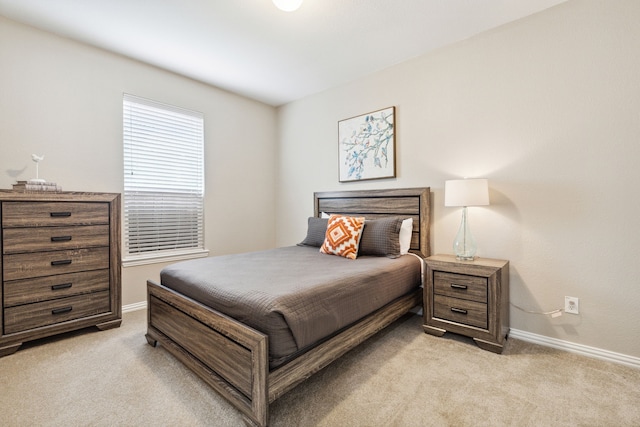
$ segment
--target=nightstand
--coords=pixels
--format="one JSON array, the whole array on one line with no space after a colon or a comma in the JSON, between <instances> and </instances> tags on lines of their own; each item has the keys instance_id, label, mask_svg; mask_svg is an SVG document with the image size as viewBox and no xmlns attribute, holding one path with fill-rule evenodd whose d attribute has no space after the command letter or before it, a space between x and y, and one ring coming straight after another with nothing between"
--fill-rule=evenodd
<instances>
[{"instance_id":1,"label":"nightstand","mask_svg":"<svg viewBox=\"0 0 640 427\"><path fill-rule=\"evenodd\" d=\"M478 258L473 261L458 261L454 255L435 255L425 259L427 267L424 294L424 332L441 337L446 331L472 337L480 348L497 353L502 353L504 342L509 331L509 262L505 260Z\"/></svg>"}]
</instances>

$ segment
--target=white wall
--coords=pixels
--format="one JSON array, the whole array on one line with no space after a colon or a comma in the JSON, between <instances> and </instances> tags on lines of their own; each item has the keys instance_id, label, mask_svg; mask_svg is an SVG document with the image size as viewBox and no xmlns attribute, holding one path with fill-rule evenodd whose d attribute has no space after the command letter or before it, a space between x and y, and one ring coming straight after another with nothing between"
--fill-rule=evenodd
<instances>
[{"instance_id":1,"label":"white wall","mask_svg":"<svg viewBox=\"0 0 640 427\"><path fill-rule=\"evenodd\" d=\"M565 295L580 297L580 316L565 315L556 319L511 308L511 328L633 356L640 357L640 229L638 225L640 170L640 2L633 0L575 0L340 87L279 107L278 124L280 135L278 194L277 244L293 244L303 239L307 216L312 215L313 191L431 186L433 203L432 253L449 253L460 219L460 210L443 206L444 180L465 177L487 177L490 184L491 207L470 209L471 226L479 246L479 256L509 259L511 270L511 301L527 310L545 311L563 307ZM391 105L396 106L397 179L338 184L337 121Z\"/></svg>"},{"instance_id":2,"label":"white wall","mask_svg":"<svg viewBox=\"0 0 640 427\"><path fill-rule=\"evenodd\" d=\"M229 253L273 247L275 212L272 201L275 195L276 112L274 108L159 69L37 30L0 17L0 188L10 188L16 179L35 178L35 166L30 157L32 153L45 154L45 159L40 165L40 176L61 184L64 190L82 191L123 192L122 145L122 96L124 92L202 112L205 116L205 154L206 192L205 244L212 254ZM123 304L130 304L146 300L145 279L156 278L162 263L141 267L123 268Z\"/></svg>"}]
</instances>

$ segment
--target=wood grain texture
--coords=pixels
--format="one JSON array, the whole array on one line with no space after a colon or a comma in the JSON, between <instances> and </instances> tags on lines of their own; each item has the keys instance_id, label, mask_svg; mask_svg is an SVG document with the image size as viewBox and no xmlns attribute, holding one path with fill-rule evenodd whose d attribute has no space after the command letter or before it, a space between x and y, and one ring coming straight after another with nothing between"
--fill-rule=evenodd
<instances>
[{"instance_id":1,"label":"wood grain texture","mask_svg":"<svg viewBox=\"0 0 640 427\"><path fill-rule=\"evenodd\" d=\"M104 225L82 226L47 227L8 228L3 230L3 245L2 252L5 254L11 254L25 252L35 252L52 251L66 249L76 249L92 247L109 247L109 224Z\"/></svg>"},{"instance_id":2,"label":"wood grain texture","mask_svg":"<svg viewBox=\"0 0 640 427\"><path fill-rule=\"evenodd\" d=\"M109 290L109 269L101 269L103 270L87 271L73 273L9 281L4 282L4 306L9 307L77 295L105 290Z\"/></svg>"},{"instance_id":3,"label":"wood grain texture","mask_svg":"<svg viewBox=\"0 0 640 427\"><path fill-rule=\"evenodd\" d=\"M509 262L505 260L478 258L473 261L459 261L452 255L434 255L425 260L427 265L424 301L424 331L432 335L441 336L447 331L471 337L476 341L481 348L500 353L509 330ZM450 284L461 284L468 289L453 289ZM486 297L483 289L486 285Z\"/></svg>"},{"instance_id":4,"label":"wood grain texture","mask_svg":"<svg viewBox=\"0 0 640 427\"><path fill-rule=\"evenodd\" d=\"M48 301L5 308L4 312L5 322L4 329L6 334L11 334L52 324L95 315L108 312L109 306L108 291L100 291L87 294L62 298Z\"/></svg>"},{"instance_id":5,"label":"wood grain texture","mask_svg":"<svg viewBox=\"0 0 640 427\"><path fill-rule=\"evenodd\" d=\"M69 273L76 272L109 268L109 247L101 247L99 248L88 248L37 253L27 253L7 255L4 256L4 280L9 281L33 277L38 277Z\"/></svg>"},{"instance_id":6,"label":"wood grain texture","mask_svg":"<svg viewBox=\"0 0 640 427\"><path fill-rule=\"evenodd\" d=\"M231 318L152 281L147 281L148 301L148 319L147 341L153 346L157 341L166 349L230 402L256 425L266 425L268 417L268 387L267 383L268 361L268 337L261 333ZM209 340L211 334L229 340L228 347L238 346L250 351L249 361L245 357L243 366L211 366L195 355L202 351L213 353L224 352L224 348L210 347L203 349L198 345L192 345L170 329L182 329L189 332L190 341ZM167 304L174 311L182 314L164 322L157 322L159 310L166 310ZM250 377L249 394L243 380ZM175 323L168 329L164 323Z\"/></svg>"},{"instance_id":7,"label":"wood grain texture","mask_svg":"<svg viewBox=\"0 0 640 427\"><path fill-rule=\"evenodd\" d=\"M2 220L2 254L0 258L2 315L0 319L0 343L1 355L15 350L24 342L91 326L106 328L119 326L121 322L120 211L120 193L102 193L61 192L55 193L33 192L28 193L0 190L0 216Z\"/></svg>"},{"instance_id":8,"label":"wood grain texture","mask_svg":"<svg viewBox=\"0 0 640 427\"><path fill-rule=\"evenodd\" d=\"M109 203L71 202L54 202L35 201L31 202L3 202L2 221L4 228L19 227L71 226L72 225L78 225L109 224Z\"/></svg>"},{"instance_id":9,"label":"wood grain texture","mask_svg":"<svg viewBox=\"0 0 640 427\"><path fill-rule=\"evenodd\" d=\"M439 271L434 271L434 294L444 295L450 297L474 301L485 304L487 303L488 288L487 287L487 279L483 277L472 276L468 275L451 273Z\"/></svg>"},{"instance_id":10,"label":"wood grain texture","mask_svg":"<svg viewBox=\"0 0 640 427\"><path fill-rule=\"evenodd\" d=\"M433 298L433 312L435 317L444 320L477 327L483 329L487 329L488 325L488 311L486 303L480 303L458 298L453 298L442 295L435 294Z\"/></svg>"},{"instance_id":11,"label":"wood grain texture","mask_svg":"<svg viewBox=\"0 0 640 427\"><path fill-rule=\"evenodd\" d=\"M362 216L371 219L387 216L399 216L404 218L413 217L413 232L410 249L414 253L422 257L430 256L430 223L431 203L429 187L416 188L377 190L319 192L314 193L314 216L319 217L323 212L329 214L340 214L354 216Z\"/></svg>"},{"instance_id":12,"label":"wood grain texture","mask_svg":"<svg viewBox=\"0 0 640 427\"><path fill-rule=\"evenodd\" d=\"M422 289L389 304L272 372L268 371L268 337L239 322L152 281L147 281L149 307L147 340L150 345L160 344L193 371L243 413L249 425L265 426L268 422L269 403L400 317L422 302ZM428 188L415 189L383 190L319 193L314 194L315 215L319 215L328 205L342 213L363 214L369 218L398 215L414 217L414 235L412 251L419 254L429 255L430 196ZM241 354L238 345L249 350L251 356L248 361L244 355L234 356L237 363L221 362L222 355L201 356L203 352L214 353L230 351L234 354ZM187 331L192 336L186 341L183 336ZM246 382L248 378L252 379L250 390ZM202 347L201 342L210 342Z\"/></svg>"},{"instance_id":13,"label":"wood grain texture","mask_svg":"<svg viewBox=\"0 0 640 427\"><path fill-rule=\"evenodd\" d=\"M200 322L194 322L184 313L172 307L158 298L152 296L152 301L150 313L152 325L166 335L174 337L177 344L184 348L189 348L192 355L217 372L227 381L234 385L244 394L249 397L251 393L251 372L242 368L251 364L251 352L246 348L229 339L223 335L212 330Z\"/></svg>"}]
</instances>

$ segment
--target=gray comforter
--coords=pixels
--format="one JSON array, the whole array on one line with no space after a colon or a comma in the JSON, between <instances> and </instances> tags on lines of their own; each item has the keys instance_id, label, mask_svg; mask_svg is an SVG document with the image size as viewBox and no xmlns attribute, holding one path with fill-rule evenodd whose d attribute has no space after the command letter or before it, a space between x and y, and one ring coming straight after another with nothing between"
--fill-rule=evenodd
<instances>
[{"instance_id":1,"label":"gray comforter","mask_svg":"<svg viewBox=\"0 0 640 427\"><path fill-rule=\"evenodd\" d=\"M293 246L234 255L212 257L176 263L163 269L160 274L162 284L258 330L269 336L270 357L272 365L277 365L291 355L299 352L421 285L421 260L413 255L406 255L395 259L365 256L352 260L337 256L320 253L317 247Z\"/></svg>"}]
</instances>

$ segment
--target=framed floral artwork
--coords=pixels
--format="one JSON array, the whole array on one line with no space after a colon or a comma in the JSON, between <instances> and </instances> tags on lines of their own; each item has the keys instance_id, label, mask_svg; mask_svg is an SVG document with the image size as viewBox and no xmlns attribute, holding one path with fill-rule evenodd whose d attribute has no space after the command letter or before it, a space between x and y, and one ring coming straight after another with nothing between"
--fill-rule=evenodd
<instances>
[{"instance_id":1,"label":"framed floral artwork","mask_svg":"<svg viewBox=\"0 0 640 427\"><path fill-rule=\"evenodd\" d=\"M343 120L338 122L339 156L339 181L344 182L395 177L395 107L391 107Z\"/></svg>"}]
</instances>

